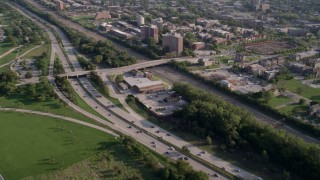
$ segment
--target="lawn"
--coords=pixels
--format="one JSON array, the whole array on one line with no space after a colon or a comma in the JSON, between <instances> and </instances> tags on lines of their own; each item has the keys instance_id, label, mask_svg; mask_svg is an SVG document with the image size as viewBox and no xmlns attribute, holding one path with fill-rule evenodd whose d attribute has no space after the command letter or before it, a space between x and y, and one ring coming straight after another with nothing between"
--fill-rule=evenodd
<instances>
[{"instance_id":1,"label":"lawn","mask_svg":"<svg viewBox=\"0 0 320 180\"><path fill-rule=\"evenodd\" d=\"M0 59L0 65L4 64L16 59L17 55L21 55L22 54L32 48L36 46L37 45L30 45L22 47L20 51L19 50L19 49L14 50L14 51ZM19 51L19 54L18 53Z\"/></svg>"},{"instance_id":2,"label":"lawn","mask_svg":"<svg viewBox=\"0 0 320 180\"><path fill-rule=\"evenodd\" d=\"M292 101L293 100L285 96L280 95L280 96L275 97L271 99L268 103L269 106L275 108L280 105L283 105L284 104Z\"/></svg>"},{"instance_id":3,"label":"lawn","mask_svg":"<svg viewBox=\"0 0 320 180\"><path fill-rule=\"evenodd\" d=\"M0 68L0 74L2 72L6 72L10 71L10 65L5 66Z\"/></svg>"},{"instance_id":4,"label":"lawn","mask_svg":"<svg viewBox=\"0 0 320 180\"><path fill-rule=\"evenodd\" d=\"M0 173L6 179L20 179L26 177L29 179L133 179L161 179L156 177L149 166L141 162L141 157L130 155L127 148L124 147L119 140L105 133L77 124L43 116L18 113L14 112L0 112L0 142L6 145L0 148ZM166 163L166 157L152 153L154 157L165 166L172 165L170 161Z\"/></svg>"},{"instance_id":5,"label":"lawn","mask_svg":"<svg viewBox=\"0 0 320 180\"><path fill-rule=\"evenodd\" d=\"M71 117L77 119L95 124L100 124L89 118L72 109L71 107L63 105L59 100L55 99L50 100L45 102L39 102L34 100L34 99L21 95L11 95L13 96L5 97L0 97L0 105L1 107L14 108L26 109L40 111L56 114Z\"/></svg>"},{"instance_id":6,"label":"lawn","mask_svg":"<svg viewBox=\"0 0 320 180\"><path fill-rule=\"evenodd\" d=\"M49 47L50 45L48 44L44 44L46 45L43 45L31 51L22 57L22 58L27 59L31 59L41 56L44 52L48 52L49 54Z\"/></svg>"},{"instance_id":7,"label":"lawn","mask_svg":"<svg viewBox=\"0 0 320 180\"><path fill-rule=\"evenodd\" d=\"M111 146L115 143L115 139L111 136L99 131L76 124L42 116L37 116L26 114L10 112L0 112L0 141L2 144L0 150L0 160L1 158L0 169L1 175L6 179L19 179L23 177L39 174L46 173L65 168L70 165L85 159L98 152L98 148L102 145L107 146Z\"/></svg>"},{"instance_id":8,"label":"lawn","mask_svg":"<svg viewBox=\"0 0 320 180\"><path fill-rule=\"evenodd\" d=\"M290 80L282 81L278 82L278 86L282 86L286 88L288 90L301 95L302 96L308 99L315 101L320 102L320 89L316 88L313 88L307 85L302 84L299 80L294 79ZM300 91L302 92L299 92Z\"/></svg>"},{"instance_id":9,"label":"lawn","mask_svg":"<svg viewBox=\"0 0 320 180\"><path fill-rule=\"evenodd\" d=\"M225 64L228 64L228 60L234 60L234 58L230 56L217 56L219 57L215 57L214 59L221 62Z\"/></svg>"},{"instance_id":10,"label":"lawn","mask_svg":"<svg viewBox=\"0 0 320 180\"><path fill-rule=\"evenodd\" d=\"M303 116L307 115L308 110L308 106L304 105L296 104L291 104L289 105L288 105L280 109L279 110L279 111L291 116L298 115Z\"/></svg>"},{"instance_id":11,"label":"lawn","mask_svg":"<svg viewBox=\"0 0 320 180\"><path fill-rule=\"evenodd\" d=\"M1 55L9 50L13 48L12 44L8 42L0 42L0 55Z\"/></svg>"}]
</instances>

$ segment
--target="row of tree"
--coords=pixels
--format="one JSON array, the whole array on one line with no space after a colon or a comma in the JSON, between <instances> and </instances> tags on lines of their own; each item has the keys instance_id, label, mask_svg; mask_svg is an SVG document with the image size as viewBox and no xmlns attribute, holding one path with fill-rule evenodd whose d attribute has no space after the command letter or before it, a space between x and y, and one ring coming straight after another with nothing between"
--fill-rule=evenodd
<instances>
[{"instance_id":1,"label":"row of tree","mask_svg":"<svg viewBox=\"0 0 320 180\"><path fill-rule=\"evenodd\" d=\"M268 155L271 161L282 165L292 172L297 174L306 179L320 179L320 149L318 145L307 143L297 138L280 131L274 129L270 126L261 124L247 111L241 108L231 104L210 93L196 88L190 85L184 84L174 84L174 90L185 98L190 103L180 111L175 114L181 121L180 127L203 137L210 136L216 136L223 137L227 148L232 149L240 148L246 146L251 146L260 154L263 152Z\"/></svg>"},{"instance_id":2,"label":"row of tree","mask_svg":"<svg viewBox=\"0 0 320 180\"><path fill-rule=\"evenodd\" d=\"M101 78L96 72L92 71L91 71L89 76L89 80L98 88L99 92L106 96L109 96L109 90L105 85L102 79Z\"/></svg>"},{"instance_id":3,"label":"row of tree","mask_svg":"<svg viewBox=\"0 0 320 180\"><path fill-rule=\"evenodd\" d=\"M306 133L310 135L315 137L320 138L320 127L319 127L314 124L304 121L302 121L296 118L292 117L289 116L284 113L279 112L277 109L275 109L264 103L261 103L258 99L253 96L243 95L233 91L223 86L219 83L212 80L208 80L202 77L201 75L193 73L188 70L188 66L190 66L190 62L177 62L173 61L169 64L177 70L179 70L196 79L210 85L217 90L218 90L234 98L236 98L251 107L259 110L263 112L268 114L277 119L285 119L285 122Z\"/></svg>"},{"instance_id":4,"label":"row of tree","mask_svg":"<svg viewBox=\"0 0 320 180\"><path fill-rule=\"evenodd\" d=\"M74 91L70 83L66 77L62 77L56 76L55 78L55 82L58 87L60 90L64 95L65 96L72 102L76 104L77 103L76 100L76 96Z\"/></svg>"}]
</instances>

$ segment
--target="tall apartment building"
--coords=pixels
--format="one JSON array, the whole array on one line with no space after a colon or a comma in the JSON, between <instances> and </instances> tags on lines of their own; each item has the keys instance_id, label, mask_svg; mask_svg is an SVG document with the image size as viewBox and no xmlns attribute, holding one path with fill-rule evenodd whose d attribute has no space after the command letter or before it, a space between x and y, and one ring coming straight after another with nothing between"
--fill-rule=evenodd
<instances>
[{"instance_id":1,"label":"tall apartment building","mask_svg":"<svg viewBox=\"0 0 320 180\"><path fill-rule=\"evenodd\" d=\"M58 10L62 11L64 8L64 3L63 2L59 0L59 1L56 2L56 6L57 10Z\"/></svg>"},{"instance_id":2,"label":"tall apartment building","mask_svg":"<svg viewBox=\"0 0 320 180\"><path fill-rule=\"evenodd\" d=\"M179 34L175 33L177 34L163 34L162 47L164 48L168 47L169 48L169 52L177 52L175 53L179 54L183 52L183 37Z\"/></svg>"},{"instance_id":3,"label":"tall apartment building","mask_svg":"<svg viewBox=\"0 0 320 180\"><path fill-rule=\"evenodd\" d=\"M144 17L138 14L137 15L137 22L138 26L140 26L145 24L145 20Z\"/></svg>"},{"instance_id":4,"label":"tall apartment building","mask_svg":"<svg viewBox=\"0 0 320 180\"><path fill-rule=\"evenodd\" d=\"M159 41L159 37L158 33L159 33L157 26L153 25L149 26L142 26L141 29L141 39L144 40L149 38L153 38L157 44Z\"/></svg>"},{"instance_id":5,"label":"tall apartment building","mask_svg":"<svg viewBox=\"0 0 320 180\"><path fill-rule=\"evenodd\" d=\"M164 23L162 18L161 17L159 18L153 19L151 20L151 24L156 25L160 32L161 31L163 30L163 25Z\"/></svg>"}]
</instances>

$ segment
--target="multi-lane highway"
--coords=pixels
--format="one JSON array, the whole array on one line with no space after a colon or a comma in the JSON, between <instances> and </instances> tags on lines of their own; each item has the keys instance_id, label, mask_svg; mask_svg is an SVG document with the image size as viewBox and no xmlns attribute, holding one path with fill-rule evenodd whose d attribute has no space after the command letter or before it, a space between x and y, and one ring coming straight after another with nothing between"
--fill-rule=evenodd
<instances>
[{"instance_id":1,"label":"multi-lane highway","mask_svg":"<svg viewBox=\"0 0 320 180\"><path fill-rule=\"evenodd\" d=\"M180 157L186 157L180 153L176 151L166 143L164 143L156 137L151 135L148 133L140 133L142 129L138 126L133 126L131 123L123 120L128 117L123 117L110 110L115 107L115 106L105 98L101 98L103 101L103 103L99 102L93 93L98 93L94 88L87 78L81 78L80 82L76 80L71 80L71 84L76 90L79 95L92 107L98 112L109 119L113 124L106 122L101 122L101 119L99 122L106 124L110 127L127 135L134 137L136 140L150 148L152 148L159 153L164 154L171 158L176 159ZM76 59L71 57L75 55L67 51L68 58L65 58L63 53L58 53L59 59L61 60L66 72L76 69L81 66L75 65L75 68L70 68L70 64L76 64L78 63ZM203 171L211 175L216 174L213 170L205 166L189 157L188 161L194 168L194 169ZM73 106L71 102L66 99L55 87L56 92L57 92L59 97L69 104ZM82 109L76 108L80 113L86 114ZM52 71L50 71L50 75L49 79L54 83L52 80ZM57 46L54 52L58 52L60 47L61 46ZM62 42L69 43L67 39L64 39ZM111 109L105 106L110 104ZM219 178L222 179L226 179L220 175ZM56 42L53 36L52 42ZM92 116L93 119L99 119L96 117ZM53 67L51 62L50 64L51 68ZM72 62L67 62L67 59L70 61Z\"/></svg>"}]
</instances>

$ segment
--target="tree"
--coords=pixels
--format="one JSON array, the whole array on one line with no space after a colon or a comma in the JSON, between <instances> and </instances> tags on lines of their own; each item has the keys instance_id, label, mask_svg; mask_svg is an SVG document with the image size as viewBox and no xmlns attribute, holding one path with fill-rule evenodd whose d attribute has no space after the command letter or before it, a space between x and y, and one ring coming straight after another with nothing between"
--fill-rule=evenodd
<instances>
[{"instance_id":1,"label":"tree","mask_svg":"<svg viewBox=\"0 0 320 180\"><path fill-rule=\"evenodd\" d=\"M26 75L25 73L25 78L29 79L33 77L32 73L29 69L29 71L27 71Z\"/></svg>"},{"instance_id":2,"label":"tree","mask_svg":"<svg viewBox=\"0 0 320 180\"><path fill-rule=\"evenodd\" d=\"M300 106L301 105L305 105L306 104L306 100L303 98L302 97L299 101Z\"/></svg>"},{"instance_id":3,"label":"tree","mask_svg":"<svg viewBox=\"0 0 320 180\"><path fill-rule=\"evenodd\" d=\"M206 143L207 145L211 145L212 144L212 140L210 136L207 136L206 139Z\"/></svg>"},{"instance_id":4,"label":"tree","mask_svg":"<svg viewBox=\"0 0 320 180\"><path fill-rule=\"evenodd\" d=\"M115 81L117 83L123 82L124 80L123 76L124 75L120 74L116 76Z\"/></svg>"},{"instance_id":5,"label":"tree","mask_svg":"<svg viewBox=\"0 0 320 180\"><path fill-rule=\"evenodd\" d=\"M205 59L202 58L198 59L198 63L200 66L204 66L205 65L204 60Z\"/></svg>"},{"instance_id":6,"label":"tree","mask_svg":"<svg viewBox=\"0 0 320 180\"><path fill-rule=\"evenodd\" d=\"M182 151L186 153L190 153L190 151L187 146L183 146L182 149Z\"/></svg>"},{"instance_id":7,"label":"tree","mask_svg":"<svg viewBox=\"0 0 320 180\"><path fill-rule=\"evenodd\" d=\"M98 55L94 57L93 62L93 63L97 64L100 64L102 62L103 58L103 56L102 55Z\"/></svg>"}]
</instances>

